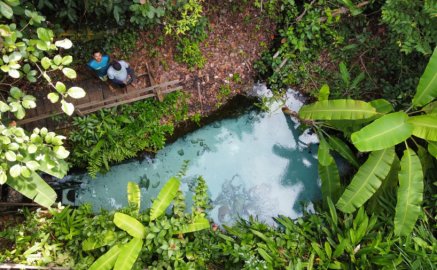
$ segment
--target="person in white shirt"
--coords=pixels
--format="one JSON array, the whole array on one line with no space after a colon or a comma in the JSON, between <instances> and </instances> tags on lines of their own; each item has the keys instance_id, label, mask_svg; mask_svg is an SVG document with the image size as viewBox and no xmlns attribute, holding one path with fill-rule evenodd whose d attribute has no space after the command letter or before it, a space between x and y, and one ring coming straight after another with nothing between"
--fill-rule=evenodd
<instances>
[{"instance_id":1,"label":"person in white shirt","mask_svg":"<svg viewBox=\"0 0 437 270\"><path fill-rule=\"evenodd\" d=\"M136 78L134 71L130 68L128 63L122 60L118 61L113 61L108 69L107 73L108 77L111 81L111 82L120 87L124 87L132 83Z\"/></svg>"}]
</instances>

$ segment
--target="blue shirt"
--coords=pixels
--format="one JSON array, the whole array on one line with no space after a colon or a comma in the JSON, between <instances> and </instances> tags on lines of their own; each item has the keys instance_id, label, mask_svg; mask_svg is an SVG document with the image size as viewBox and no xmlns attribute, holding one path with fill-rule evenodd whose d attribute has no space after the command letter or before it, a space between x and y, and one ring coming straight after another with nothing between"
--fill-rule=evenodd
<instances>
[{"instance_id":1,"label":"blue shirt","mask_svg":"<svg viewBox=\"0 0 437 270\"><path fill-rule=\"evenodd\" d=\"M98 62L94 59L90 60L87 65L93 70L94 70L99 77L105 77L103 76L107 75L107 71L110 65L109 60L110 59L108 55L103 55L102 58L103 59L99 62Z\"/></svg>"}]
</instances>

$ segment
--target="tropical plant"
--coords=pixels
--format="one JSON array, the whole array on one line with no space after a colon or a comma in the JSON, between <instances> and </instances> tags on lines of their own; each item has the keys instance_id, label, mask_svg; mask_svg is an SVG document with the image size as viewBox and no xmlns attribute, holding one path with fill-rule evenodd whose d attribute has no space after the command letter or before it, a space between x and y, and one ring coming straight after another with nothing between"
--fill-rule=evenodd
<instances>
[{"instance_id":1,"label":"tropical plant","mask_svg":"<svg viewBox=\"0 0 437 270\"><path fill-rule=\"evenodd\" d=\"M331 198L336 201L337 208L346 213L352 213L364 205L378 190L383 182L390 181L389 177L394 177L398 179L397 202L394 220L395 234L405 236L410 234L421 212L421 205L423 200L424 180L424 163L426 152L422 146L428 147L428 153L437 158L432 150L437 138L437 126L436 101L432 102L437 96L437 48L436 48L419 82L410 108L405 111L393 112L393 107L388 101L381 99L368 102L348 99L328 100L326 95L319 95L319 101L302 107L298 114L301 119L309 121L319 134L321 142L318 154L320 175L322 180L322 188L324 198ZM370 152L366 161L361 165L349 184L343 192L335 163L329 151L334 150L352 164L357 162L349 147L343 141L333 138L322 129L325 127L333 128L341 131L360 152ZM403 149L402 155L400 159L400 167L394 174L388 174L397 163L399 150Z\"/></svg>"},{"instance_id":2,"label":"tropical plant","mask_svg":"<svg viewBox=\"0 0 437 270\"><path fill-rule=\"evenodd\" d=\"M182 92L174 92L165 96L164 102L159 102L151 99L130 104L110 109L106 109L83 117L75 117L73 121L74 127L68 137L72 152L71 162L76 166L87 167L90 175L94 176L100 172L105 172L110 169L110 164L116 162L120 162L128 158L134 157L141 151L145 151L154 152L164 147L167 135L172 133L174 125L187 117L187 95ZM167 118L166 122L162 122L162 118Z\"/></svg>"},{"instance_id":3,"label":"tropical plant","mask_svg":"<svg viewBox=\"0 0 437 270\"><path fill-rule=\"evenodd\" d=\"M16 126L14 119L22 119L26 116L25 109L36 108L36 98L25 92L34 91L40 87L38 79L43 77L52 90L47 97L53 103L60 101L62 110L70 116L74 110L74 104L66 101L66 97L75 98L81 98L85 96L85 91L78 87L67 88L63 82L55 81L52 77L59 78L59 71L69 79L76 79L76 72L67 66L72 62L72 57L68 55L52 54L59 49L69 49L72 45L71 41L67 39L54 41L54 34L52 30L46 27L45 18L35 11L22 4L17 0L0 1L0 51L1 55L0 64L0 90L8 96L2 96L4 101L0 101L1 162L0 171L0 184L7 184L24 195L45 207L49 207L55 202L56 194L52 188L39 176L38 172L43 172L59 178L66 174L67 164L64 160L70 153L63 146L64 136L60 136L43 128L35 128L31 134Z\"/></svg>"},{"instance_id":4,"label":"tropical plant","mask_svg":"<svg viewBox=\"0 0 437 270\"><path fill-rule=\"evenodd\" d=\"M174 177L169 179L163 187L154 201L150 210L149 223L147 227L142 224L137 218L140 210L140 189L136 183L128 182L128 200L130 205L133 206L133 216L119 212L115 212L113 222L118 228L126 232L132 237L128 243L115 243L107 252L94 262L89 269L123 269L131 269L143 249L144 241L151 240L157 237L156 233L161 234L157 226L162 223L158 220L164 213L178 194L181 194L179 190L180 182L178 178ZM181 235L206 229L210 227L209 222L205 217L204 210L200 208L204 205L204 182L200 182L199 191L195 196L202 197L195 200L194 205L195 211L191 214L189 220L185 215L181 215L179 207L173 206L177 214L176 219L172 221L164 220L165 228L170 230L170 235ZM168 257L172 257L178 250L177 240L171 238L159 248L167 252ZM83 242L83 249L87 251L109 244L114 239L111 237L106 239L108 243L99 244L92 238L88 239ZM179 204L184 202L179 201Z\"/></svg>"}]
</instances>

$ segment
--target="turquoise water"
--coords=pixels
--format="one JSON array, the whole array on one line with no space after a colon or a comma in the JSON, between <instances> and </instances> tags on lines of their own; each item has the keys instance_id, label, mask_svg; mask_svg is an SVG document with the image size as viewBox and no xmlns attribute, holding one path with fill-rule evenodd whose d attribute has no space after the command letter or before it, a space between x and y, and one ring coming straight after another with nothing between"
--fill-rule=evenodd
<instances>
[{"instance_id":1,"label":"turquoise water","mask_svg":"<svg viewBox=\"0 0 437 270\"><path fill-rule=\"evenodd\" d=\"M317 170L316 147L317 137L296 131L297 124L289 117L283 114L280 109L281 104L273 104L271 112L265 113L249 112L239 117L215 122L185 136L159 151L154 159L136 160L115 166L105 175L98 175L95 180L86 175L73 176L74 180L82 182L76 193L75 204L91 202L95 210L102 208L108 209L119 208L127 205L127 181L133 181L139 183L141 178L142 206L147 207L151 205L151 198L155 197L165 181L179 172L185 160L189 161L188 169L182 180L182 189L188 193L186 197L190 197L190 187L198 176L203 176L208 185L211 199L214 207L210 214L217 224L230 224L239 217L248 218L250 214L271 224L272 218L280 214L296 218L301 212L301 201L309 202L320 198L320 190ZM302 103L294 98L290 91L287 105L296 110Z\"/></svg>"}]
</instances>

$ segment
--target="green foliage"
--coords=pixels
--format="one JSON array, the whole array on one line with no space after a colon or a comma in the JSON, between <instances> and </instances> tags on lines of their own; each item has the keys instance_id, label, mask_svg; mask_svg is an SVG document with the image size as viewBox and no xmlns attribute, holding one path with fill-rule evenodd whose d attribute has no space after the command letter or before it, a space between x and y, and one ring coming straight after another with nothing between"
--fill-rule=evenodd
<instances>
[{"instance_id":1,"label":"green foliage","mask_svg":"<svg viewBox=\"0 0 437 270\"><path fill-rule=\"evenodd\" d=\"M181 38L177 45L176 50L177 48L177 55L175 56L175 60L179 62L187 64L187 65L190 69L195 67L198 68L203 68L205 64L206 60L202 54L199 47L200 43L198 42L194 42L189 39L184 37L185 38Z\"/></svg>"},{"instance_id":2,"label":"green foliage","mask_svg":"<svg viewBox=\"0 0 437 270\"><path fill-rule=\"evenodd\" d=\"M132 11L132 16L130 16L130 22L137 25L141 28L159 23L161 22L161 17L164 16L166 6L164 5L165 1L161 1L155 4L150 3L152 2L139 0L134 0L134 3L130 5L129 10Z\"/></svg>"},{"instance_id":3,"label":"green foliage","mask_svg":"<svg viewBox=\"0 0 437 270\"><path fill-rule=\"evenodd\" d=\"M426 150L420 145L432 145L437 133L437 118L432 112L431 105L427 108L413 112L414 116L406 114L414 107L421 107L437 98L437 94L434 90L437 56L437 50L436 48L422 76L415 96L409 110L391 113L393 107L385 100L378 100L365 104L357 101L333 100L325 100L303 106L299 113L300 117L307 120L344 120L342 121L327 121L326 125L343 131L345 137L350 139L354 146L361 152L371 152L367 160L360 168L336 204L339 209L346 213L352 213L362 206L373 196L378 195L383 196L384 192L377 192L383 181L389 181L398 170L399 189L394 222L396 235L405 236L410 235L421 211L420 206L423 196L424 175L428 174L427 170L423 170L421 164L426 162ZM326 157L328 153L326 142L322 139L319 154L319 163L324 166L330 165ZM398 158L394 148L397 145L406 147L399 171L397 164ZM408 147L413 142L421 153L420 159L413 150ZM355 125L353 132L344 131L345 121L350 125ZM323 124L311 122L321 136ZM415 137L422 139L421 144L417 143ZM332 194L331 189L324 189L329 192L324 197ZM372 110L368 106L373 107L373 113L364 113ZM322 180L327 179L328 170ZM392 171L395 166L397 171Z\"/></svg>"},{"instance_id":4,"label":"green foliage","mask_svg":"<svg viewBox=\"0 0 437 270\"><path fill-rule=\"evenodd\" d=\"M76 79L76 72L68 67L72 62L72 56L56 54L59 49L70 49L73 43L68 39L56 40L53 31L46 26L44 17L26 5L21 5L20 1L10 0L1 2L0 23L0 79L1 83L0 90L5 94L0 102L0 133L1 164L0 169L0 184L7 184L25 196L46 207L50 207L56 201L56 192L37 174L43 172L61 178L65 175L68 167L64 159L68 157L69 153L63 146L64 136L60 136L43 128L36 128L30 134L15 124L12 120L25 118L27 109L32 109L36 107L36 98L27 92L38 91L43 78L52 90L47 97L53 103L60 101L62 110L70 116L74 110L74 105L65 99L70 98L77 99L85 96L85 91L78 87L67 87L59 80L63 75L69 79ZM8 127L7 122L11 122Z\"/></svg>"},{"instance_id":5,"label":"green foliage","mask_svg":"<svg viewBox=\"0 0 437 270\"><path fill-rule=\"evenodd\" d=\"M71 161L78 166L87 166L89 173L94 176L99 172L104 172L109 170L110 163L123 161L125 159L134 157L141 151L156 151L164 147L166 136L173 132L173 125L178 122L185 119L187 114L186 95L181 92L175 92L165 96L164 102L159 102L152 100L148 100L101 111L84 117L75 117L73 121L74 128L69 135L69 144L72 149L72 153ZM161 122L163 118L169 119L164 123Z\"/></svg>"},{"instance_id":6,"label":"green foliage","mask_svg":"<svg viewBox=\"0 0 437 270\"><path fill-rule=\"evenodd\" d=\"M387 0L382 7L382 21L387 24L391 32L391 37L399 47L401 51L407 54L415 51L427 55L431 54L433 49L436 45L437 37L437 30L435 26L437 22L436 14L437 8L437 4L435 1L423 0L412 1L398 0Z\"/></svg>"}]
</instances>

